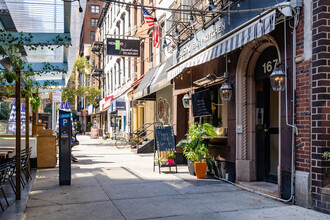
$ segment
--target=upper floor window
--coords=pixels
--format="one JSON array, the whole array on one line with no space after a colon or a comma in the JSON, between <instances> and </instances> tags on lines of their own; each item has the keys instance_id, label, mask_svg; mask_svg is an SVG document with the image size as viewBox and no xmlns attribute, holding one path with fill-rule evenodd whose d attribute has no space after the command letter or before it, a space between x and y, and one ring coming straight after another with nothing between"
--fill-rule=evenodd
<instances>
[{"instance_id":1,"label":"upper floor window","mask_svg":"<svg viewBox=\"0 0 330 220\"><path fill-rule=\"evenodd\" d=\"M91 31L90 34L91 43L93 43L95 39L95 32L93 31Z\"/></svg>"},{"instance_id":2,"label":"upper floor window","mask_svg":"<svg viewBox=\"0 0 330 220\"><path fill-rule=\"evenodd\" d=\"M92 18L91 17L90 25L92 26L96 26L98 21L98 19Z\"/></svg>"},{"instance_id":3,"label":"upper floor window","mask_svg":"<svg viewBox=\"0 0 330 220\"><path fill-rule=\"evenodd\" d=\"M141 11L141 25L143 23L144 19L143 13L142 12L142 8ZM141 0L141 5L144 5L144 0Z\"/></svg>"},{"instance_id":4,"label":"upper floor window","mask_svg":"<svg viewBox=\"0 0 330 220\"><path fill-rule=\"evenodd\" d=\"M96 5L91 5L91 13L99 13L100 11L100 6Z\"/></svg>"}]
</instances>

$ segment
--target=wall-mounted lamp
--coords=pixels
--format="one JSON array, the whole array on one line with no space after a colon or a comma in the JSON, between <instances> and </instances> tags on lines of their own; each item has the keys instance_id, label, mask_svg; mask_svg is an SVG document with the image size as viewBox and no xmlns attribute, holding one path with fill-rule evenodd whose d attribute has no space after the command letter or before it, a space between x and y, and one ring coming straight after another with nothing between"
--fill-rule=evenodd
<instances>
[{"instance_id":1,"label":"wall-mounted lamp","mask_svg":"<svg viewBox=\"0 0 330 220\"><path fill-rule=\"evenodd\" d=\"M222 85L219 90L220 92L220 96L223 101L230 101L232 94L232 90L233 90L231 86L228 82L228 63L230 62L230 58L228 61L228 55L226 55L226 72L224 74L225 79L225 83L223 84Z\"/></svg>"},{"instance_id":2,"label":"wall-mounted lamp","mask_svg":"<svg viewBox=\"0 0 330 220\"><path fill-rule=\"evenodd\" d=\"M188 94L189 93L187 93L183 96L182 101L184 108L189 108L190 106L189 102L190 98Z\"/></svg>"},{"instance_id":3,"label":"wall-mounted lamp","mask_svg":"<svg viewBox=\"0 0 330 220\"><path fill-rule=\"evenodd\" d=\"M270 78L270 82L273 90L276 91L284 91L285 87L285 83L286 75L283 71L283 67L285 68L284 64L279 62L276 64L276 68L273 71L271 75L269 76Z\"/></svg>"},{"instance_id":4,"label":"wall-mounted lamp","mask_svg":"<svg viewBox=\"0 0 330 220\"><path fill-rule=\"evenodd\" d=\"M232 94L232 90L233 90L231 86L227 81L228 81L228 72L227 72L223 75L225 75L225 83L223 84L222 85L219 90L220 90L220 94L221 100L226 101L230 101L231 99Z\"/></svg>"},{"instance_id":5,"label":"wall-mounted lamp","mask_svg":"<svg viewBox=\"0 0 330 220\"><path fill-rule=\"evenodd\" d=\"M214 4L213 0L209 0L209 11L211 11L215 9L216 7Z\"/></svg>"}]
</instances>

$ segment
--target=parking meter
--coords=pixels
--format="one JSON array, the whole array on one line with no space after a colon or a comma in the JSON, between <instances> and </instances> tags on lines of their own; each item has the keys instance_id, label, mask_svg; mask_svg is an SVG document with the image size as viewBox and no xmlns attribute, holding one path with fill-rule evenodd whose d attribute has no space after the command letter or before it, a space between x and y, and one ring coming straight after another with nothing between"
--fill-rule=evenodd
<instances>
[{"instance_id":1,"label":"parking meter","mask_svg":"<svg viewBox=\"0 0 330 220\"><path fill-rule=\"evenodd\" d=\"M59 184L62 185L71 185L71 142L72 132L71 111L59 110Z\"/></svg>"}]
</instances>

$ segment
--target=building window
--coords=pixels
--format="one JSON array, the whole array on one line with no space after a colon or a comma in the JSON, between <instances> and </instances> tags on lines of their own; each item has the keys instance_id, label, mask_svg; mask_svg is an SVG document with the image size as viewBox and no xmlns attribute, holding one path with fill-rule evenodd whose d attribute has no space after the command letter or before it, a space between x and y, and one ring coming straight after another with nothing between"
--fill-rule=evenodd
<instances>
[{"instance_id":1,"label":"building window","mask_svg":"<svg viewBox=\"0 0 330 220\"><path fill-rule=\"evenodd\" d=\"M141 76L144 75L144 57L145 59L144 52L144 43L142 43L141 46L141 51L140 49L141 53L141 64L140 62L141 68Z\"/></svg>"},{"instance_id":2,"label":"building window","mask_svg":"<svg viewBox=\"0 0 330 220\"><path fill-rule=\"evenodd\" d=\"M141 9L141 24L142 24L144 20L144 17ZM141 5L144 5L144 0L141 0Z\"/></svg>"},{"instance_id":3,"label":"building window","mask_svg":"<svg viewBox=\"0 0 330 220\"><path fill-rule=\"evenodd\" d=\"M92 26L96 26L98 21L98 19L92 18L91 17L90 24Z\"/></svg>"},{"instance_id":4,"label":"building window","mask_svg":"<svg viewBox=\"0 0 330 220\"><path fill-rule=\"evenodd\" d=\"M125 61L126 62L125 58L122 58L123 65L122 70L122 84L124 85L126 81L126 66L125 63L126 65Z\"/></svg>"},{"instance_id":5,"label":"building window","mask_svg":"<svg viewBox=\"0 0 330 220\"><path fill-rule=\"evenodd\" d=\"M152 32L149 36L149 68L153 67L153 45L152 36Z\"/></svg>"},{"instance_id":6,"label":"building window","mask_svg":"<svg viewBox=\"0 0 330 220\"><path fill-rule=\"evenodd\" d=\"M165 50L163 50L165 35L164 37L164 33L163 31L159 32L161 33L160 44L159 49L160 47L159 57L160 55L160 63L163 63L165 60ZM163 30L164 28L164 22L160 24L161 29L159 30Z\"/></svg>"},{"instance_id":7,"label":"building window","mask_svg":"<svg viewBox=\"0 0 330 220\"><path fill-rule=\"evenodd\" d=\"M93 43L95 39L95 32L93 31L90 32L90 37L91 43Z\"/></svg>"},{"instance_id":8,"label":"building window","mask_svg":"<svg viewBox=\"0 0 330 220\"><path fill-rule=\"evenodd\" d=\"M128 70L127 77L128 77L127 81L131 79L132 74L131 67L131 58L128 58Z\"/></svg>"},{"instance_id":9,"label":"building window","mask_svg":"<svg viewBox=\"0 0 330 220\"><path fill-rule=\"evenodd\" d=\"M134 28L136 28L137 24L137 10L138 12L136 5L134 8ZM135 31L135 30L134 29L134 31Z\"/></svg>"},{"instance_id":10,"label":"building window","mask_svg":"<svg viewBox=\"0 0 330 220\"><path fill-rule=\"evenodd\" d=\"M100 11L100 6L96 5L91 5L91 13L99 13Z\"/></svg>"}]
</instances>

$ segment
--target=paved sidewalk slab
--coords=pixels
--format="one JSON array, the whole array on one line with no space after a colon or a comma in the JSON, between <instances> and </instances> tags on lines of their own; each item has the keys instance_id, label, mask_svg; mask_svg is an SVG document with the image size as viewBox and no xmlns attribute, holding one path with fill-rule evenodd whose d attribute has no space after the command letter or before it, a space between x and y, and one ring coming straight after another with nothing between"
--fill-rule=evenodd
<instances>
[{"instance_id":1,"label":"paved sidewalk slab","mask_svg":"<svg viewBox=\"0 0 330 220\"><path fill-rule=\"evenodd\" d=\"M138 219L158 219L189 220L200 219L204 220L215 219L233 220L276 219L330 219L329 215L295 206L285 204L281 202L242 190L234 186L215 179L197 180L195 176L189 176L187 166L178 166L178 173L163 172L159 174L157 168L153 173L153 154L134 154L128 149L118 149L114 146L101 143L86 136L79 136L80 145L73 148L73 154L79 159L78 163L72 164L72 177L71 186L58 186L58 168L38 170L29 198L23 219L28 220L41 219L52 220L111 219L125 219L129 220Z\"/></svg>"}]
</instances>

